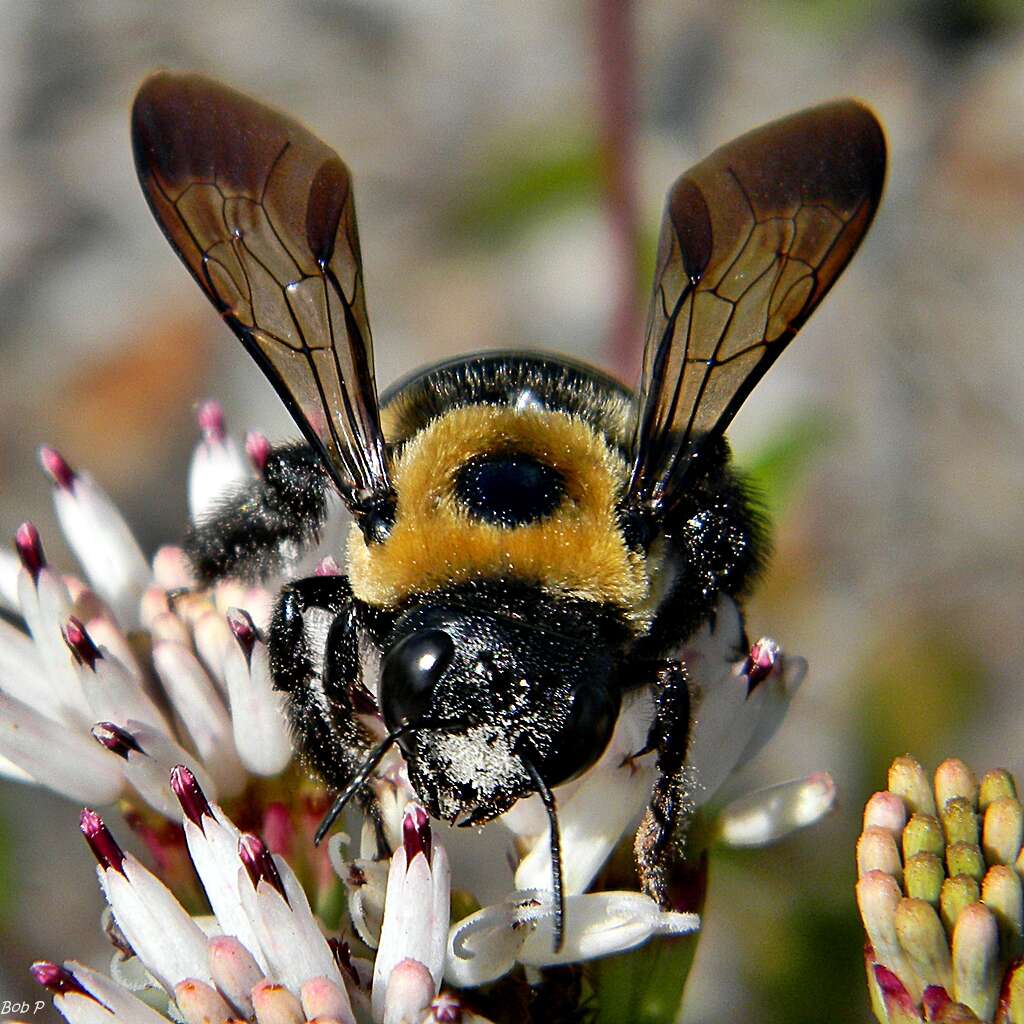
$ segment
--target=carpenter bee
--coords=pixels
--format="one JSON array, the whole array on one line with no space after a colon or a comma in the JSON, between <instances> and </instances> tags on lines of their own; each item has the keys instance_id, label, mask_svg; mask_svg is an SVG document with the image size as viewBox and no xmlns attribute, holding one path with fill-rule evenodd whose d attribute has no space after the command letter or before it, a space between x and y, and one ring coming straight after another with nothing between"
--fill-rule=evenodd
<instances>
[{"instance_id":1,"label":"carpenter bee","mask_svg":"<svg viewBox=\"0 0 1024 1024\"><path fill-rule=\"evenodd\" d=\"M309 766L338 794L320 837L351 796L370 803L366 782L396 743L407 764L411 785L432 816L461 824L484 824L530 794L540 794L550 822L556 933L561 934L563 903L554 787L592 767L609 741L626 690L651 686L656 707L647 749L657 750L658 777L635 845L642 888L662 904L686 800L684 765L691 719L687 673L675 652L712 615L720 596L743 599L765 558L766 532L744 483L732 467L724 432L743 401L828 291L867 232L881 196L886 158L883 132L871 112L849 99L805 110L739 137L682 175L670 189L663 220L639 386L635 395L606 374L559 356L516 351L470 355L423 369L378 397L349 171L337 154L289 117L199 75L155 74L143 84L133 105L132 136L137 172L153 214L187 268L278 392L305 440L271 450L262 476L193 528L186 543L198 579L205 584L230 575L267 577L319 536L332 488L352 515L345 572L287 582L277 601L268 640L274 684L285 694L297 744Z\"/></svg>"}]
</instances>

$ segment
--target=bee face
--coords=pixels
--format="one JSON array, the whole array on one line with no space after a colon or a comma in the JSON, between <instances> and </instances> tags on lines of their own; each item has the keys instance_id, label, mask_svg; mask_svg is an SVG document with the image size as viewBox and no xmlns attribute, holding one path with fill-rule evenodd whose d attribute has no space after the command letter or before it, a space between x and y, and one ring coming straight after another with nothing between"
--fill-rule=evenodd
<instances>
[{"instance_id":1,"label":"bee face","mask_svg":"<svg viewBox=\"0 0 1024 1024\"><path fill-rule=\"evenodd\" d=\"M285 584L269 637L272 671L309 764L340 793L320 835L349 798L371 799L365 784L391 744L401 744L413 786L433 814L453 820L485 822L528 793L539 793L549 814L557 934L562 907L554 785L594 764L611 735L623 690L650 686L657 710L648 745L658 749L658 777L638 840L638 865L645 890L663 904L687 780L684 764L690 725L686 670L676 653L724 597L741 600L764 560L765 532L741 480L731 471L724 433L737 410L835 282L867 231L880 199L886 163L884 134L871 112L849 99L812 108L741 136L683 174L670 189L662 223L640 380L635 397L599 373L524 352L475 357L428 370L396 391L390 405L378 402L350 175L336 153L295 121L202 76L158 73L144 83L133 106L132 135L137 170L152 211L189 271L278 391L306 444L277 452L279 467L194 531L186 543L201 581L244 572L267 575L283 563L266 552L299 549L319 536L329 482L353 516L346 574ZM368 647L382 657L378 703L389 735L377 746L360 720L366 709L363 655Z\"/></svg>"},{"instance_id":2,"label":"bee face","mask_svg":"<svg viewBox=\"0 0 1024 1024\"><path fill-rule=\"evenodd\" d=\"M399 740L408 764L411 782L434 816L473 824L489 820L535 789L522 759L529 759L553 785L586 770L604 750L618 714L619 696L616 666L609 652L558 633L487 612L440 604L431 598L397 620L391 644L382 658L379 699L384 722L393 731L411 723L414 727Z\"/></svg>"}]
</instances>

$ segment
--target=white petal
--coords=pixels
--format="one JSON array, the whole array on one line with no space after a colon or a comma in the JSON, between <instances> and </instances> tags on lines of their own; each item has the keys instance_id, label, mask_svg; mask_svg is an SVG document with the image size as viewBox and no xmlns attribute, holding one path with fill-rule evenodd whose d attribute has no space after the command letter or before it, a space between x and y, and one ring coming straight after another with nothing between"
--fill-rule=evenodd
<instances>
[{"instance_id":1,"label":"white petal","mask_svg":"<svg viewBox=\"0 0 1024 1024\"><path fill-rule=\"evenodd\" d=\"M411 1024L419 1021L436 993L431 974L423 964L413 959L405 959L397 964L391 972L388 980L386 994L379 1011L374 1011L374 1021L380 1024Z\"/></svg>"},{"instance_id":2,"label":"white petal","mask_svg":"<svg viewBox=\"0 0 1024 1024\"><path fill-rule=\"evenodd\" d=\"M698 805L707 803L733 770L756 729L767 694L766 687L758 686L749 693L747 676L731 671L704 687L702 697L696 708L687 762L695 768L698 790L693 794Z\"/></svg>"},{"instance_id":3,"label":"white petal","mask_svg":"<svg viewBox=\"0 0 1024 1024\"><path fill-rule=\"evenodd\" d=\"M344 987L340 987L335 983L326 978L318 977L304 983L300 993L300 1001L307 1020L326 1018L341 1021L345 1024L355 1024L355 1019L348 994Z\"/></svg>"},{"instance_id":4,"label":"white petal","mask_svg":"<svg viewBox=\"0 0 1024 1024\"><path fill-rule=\"evenodd\" d=\"M230 716L212 681L191 651L181 644L169 641L154 643L152 660L164 687L194 746L217 785L219 792L225 797L237 795L245 785L246 773L235 747Z\"/></svg>"},{"instance_id":5,"label":"white petal","mask_svg":"<svg viewBox=\"0 0 1024 1024\"><path fill-rule=\"evenodd\" d=\"M294 993L298 993L303 983L311 978L322 976L341 986L343 982L331 951L308 904L308 900L290 868L282 858L275 856L274 860L286 890L287 900L268 882L260 879L255 891L243 866L239 871L239 891L274 976Z\"/></svg>"},{"instance_id":6,"label":"white petal","mask_svg":"<svg viewBox=\"0 0 1024 1024\"><path fill-rule=\"evenodd\" d=\"M0 606L9 611L19 611L17 577L21 567L19 558L7 549L0 549Z\"/></svg>"},{"instance_id":7,"label":"white petal","mask_svg":"<svg viewBox=\"0 0 1024 1024\"><path fill-rule=\"evenodd\" d=\"M128 750L124 766L124 775L151 806L169 818L176 819L180 816L180 807L170 787L170 772L175 765L182 764L189 768L195 776L204 792L211 801L216 799L217 791L212 779L195 757L187 752L173 740L147 725L131 720L126 727L143 751Z\"/></svg>"},{"instance_id":8,"label":"white petal","mask_svg":"<svg viewBox=\"0 0 1024 1024\"><path fill-rule=\"evenodd\" d=\"M197 522L216 508L222 499L243 483L252 480L253 474L241 447L233 437L225 435L201 440L194 450L189 470L188 487L189 512L193 522Z\"/></svg>"},{"instance_id":9,"label":"white petal","mask_svg":"<svg viewBox=\"0 0 1024 1024\"><path fill-rule=\"evenodd\" d=\"M225 665L231 651L237 644L223 615L211 607L195 619L192 629L194 643L200 660L223 695L227 696L227 687L225 675Z\"/></svg>"},{"instance_id":10,"label":"white petal","mask_svg":"<svg viewBox=\"0 0 1024 1024\"><path fill-rule=\"evenodd\" d=\"M780 654L779 665L759 686L767 687L765 703L754 731L737 761L737 767L745 764L760 752L775 734L784 719L792 699L806 675L808 666L803 657Z\"/></svg>"},{"instance_id":11,"label":"white petal","mask_svg":"<svg viewBox=\"0 0 1024 1024\"><path fill-rule=\"evenodd\" d=\"M283 695L273 690L266 647L262 641L256 640L248 662L238 644L228 653L225 668L236 747L243 763L249 770L258 775L275 775L282 771L292 757L292 747L283 706Z\"/></svg>"},{"instance_id":12,"label":"white petal","mask_svg":"<svg viewBox=\"0 0 1024 1024\"><path fill-rule=\"evenodd\" d=\"M15 764L5 757L0 756L0 777L13 781L25 783L36 783L36 780L26 771Z\"/></svg>"},{"instance_id":13,"label":"white petal","mask_svg":"<svg viewBox=\"0 0 1024 1024\"><path fill-rule=\"evenodd\" d=\"M260 982L252 992L253 1003L258 1024L303 1024L304 1018L301 1006L295 995L278 983Z\"/></svg>"},{"instance_id":14,"label":"white petal","mask_svg":"<svg viewBox=\"0 0 1024 1024\"><path fill-rule=\"evenodd\" d=\"M835 807L836 789L833 780L827 773L822 772L762 789L730 802L718 815L716 823L717 840L728 846L741 848L765 846L782 838L794 831L815 823Z\"/></svg>"},{"instance_id":15,"label":"white petal","mask_svg":"<svg viewBox=\"0 0 1024 1024\"><path fill-rule=\"evenodd\" d=\"M186 839L191 857L218 922L218 929L225 935L237 938L256 959L262 973L267 973L267 964L254 928L243 906L239 892L238 861L238 844L240 833L219 807L213 806L214 818L204 815L202 829L186 817L183 822Z\"/></svg>"},{"instance_id":16,"label":"white petal","mask_svg":"<svg viewBox=\"0 0 1024 1024\"><path fill-rule=\"evenodd\" d=\"M105 976L75 961L66 961L63 966L72 973L80 984L111 1010L118 1019L128 1024L166 1024L166 1019L141 1000Z\"/></svg>"},{"instance_id":17,"label":"white petal","mask_svg":"<svg viewBox=\"0 0 1024 1024\"><path fill-rule=\"evenodd\" d=\"M153 559L152 568L153 579L158 586L166 591L190 588L194 582L188 560L179 546L165 545L158 549Z\"/></svg>"},{"instance_id":18,"label":"white petal","mask_svg":"<svg viewBox=\"0 0 1024 1024\"><path fill-rule=\"evenodd\" d=\"M27 773L38 783L79 802L105 804L117 799L124 787L124 778L121 764L118 758L101 747L86 734L79 733L40 714L32 708L10 696L0 693L0 754Z\"/></svg>"},{"instance_id":19,"label":"white petal","mask_svg":"<svg viewBox=\"0 0 1024 1024\"><path fill-rule=\"evenodd\" d=\"M130 720L141 722L166 735L170 735L171 728L164 715L141 686L139 680L105 648L99 648L100 657L96 659L94 669L85 664L76 666L82 689L88 702L92 721L110 721L125 728Z\"/></svg>"},{"instance_id":20,"label":"white petal","mask_svg":"<svg viewBox=\"0 0 1024 1024\"><path fill-rule=\"evenodd\" d=\"M444 977L455 987L477 987L501 977L513 968L527 935L526 923L544 913L547 897L540 893L520 892L502 902L482 909L451 926L449 934Z\"/></svg>"},{"instance_id":21,"label":"white petal","mask_svg":"<svg viewBox=\"0 0 1024 1024\"><path fill-rule=\"evenodd\" d=\"M586 960L632 949L656 934L687 934L699 928L700 920L697 914L662 911L654 901L638 892L603 892L572 897L566 904L565 938L562 950L556 953L553 949L553 914L538 921L536 928L530 929L519 956L524 964L540 967Z\"/></svg>"},{"instance_id":22,"label":"white petal","mask_svg":"<svg viewBox=\"0 0 1024 1024\"><path fill-rule=\"evenodd\" d=\"M145 868L130 854L126 854L123 863L123 873L111 867L101 872L106 893L118 924L129 943L153 975L168 992L172 993L176 983L187 978L212 981L209 971L206 936L163 883Z\"/></svg>"},{"instance_id":23,"label":"white petal","mask_svg":"<svg viewBox=\"0 0 1024 1024\"><path fill-rule=\"evenodd\" d=\"M251 1018L253 1010L250 994L254 986L263 979L264 973L250 951L235 938L228 936L218 936L209 940L209 959L212 977L217 986L245 1018Z\"/></svg>"},{"instance_id":24,"label":"white petal","mask_svg":"<svg viewBox=\"0 0 1024 1024\"><path fill-rule=\"evenodd\" d=\"M178 1010L187 1024L222 1024L233 1017L233 1012L223 997L210 985L196 979L187 979L175 985L174 998Z\"/></svg>"},{"instance_id":25,"label":"white petal","mask_svg":"<svg viewBox=\"0 0 1024 1024\"><path fill-rule=\"evenodd\" d=\"M40 658L46 670L47 691L41 690L34 706L50 701L56 701L58 716L65 721L85 726L91 721L87 703L74 668L72 656L65 643L61 631L72 612L72 603L63 579L51 569L43 567L35 581L24 569L20 570L18 580L20 609L34 641Z\"/></svg>"},{"instance_id":26,"label":"white petal","mask_svg":"<svg viewBox=\"0 0 1024 1024\"><path fill-rule=\"evenodd\" d=\"M118 1024L118 1018L93 998L77 993L70 993L65 995L56 995L53 1001L54 1007L72 1024Z\"/></svg>"},{"instance_id":27,"label":"white petal","mask_svg":"<svg viewBox=\"0 0 1024 1024\"><path fill-rule=\"evenodd\" d=\"M46 670L39 656L37 648L29 637L11 624L0 618L0 689L21 701L35 708L48 717L60 721L60 710L56 702L48 698L51 688L46 676Z\"/></svg>"},{"instance_id":28,"label":"white petal","mask_svg":"<svg viewBox=\"0 0 1024 1024\"><path fill-rule=\"evenodd\" d=\"M150 579L149 567L134 536L114 503L87 473L77 473L69 487L54 488L54 504L65 537L85 571L92 586L111 608L120 624L127 629L137 628L139 621L139 604L142 594Z\"/></svg>"}]
</instances>

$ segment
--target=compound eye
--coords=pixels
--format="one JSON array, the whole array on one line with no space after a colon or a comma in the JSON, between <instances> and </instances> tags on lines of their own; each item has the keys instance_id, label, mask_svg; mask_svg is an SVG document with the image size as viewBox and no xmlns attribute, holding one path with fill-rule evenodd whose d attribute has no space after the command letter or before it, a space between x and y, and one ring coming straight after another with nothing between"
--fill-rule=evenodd
<instances>
[{"instance_id":1,"label":"compound eye","mask_svg":"<svg viewBox=\"0 0 1024 1024\"><path fill-rule=\"evenodd\" d=\"M561 472L531 455L518 452L497 452L474 457L461 467L455 481L455 495L473 518L507 528L523 526L551 514L559 506L565 491L565 480Z\"/></svg>"},{"instance_id":2,"label":"compound eye","mask_svg":"<svg viewBox=\"0 0 1024 1024\"><path fill-rule=\"evenodd\" d=\"M387 652L382 661L380 694L381 710L388 729L392 731L404 724L415 721L429 711L435 686L454 657L455 645L449 634L440 629L428 629L415 632L400 641Z\"/></svg>"},{"instance_id":3,"label":"compound eye","mask_svg":"<svg viewBox=\"0 0 1024 1024\"><path fill-rule=\"evenodd\" d=\"M549 785L557 785L578 775L593 765L604 752L612 735L620 707L618 693L603 686L582 686L573 694L571 712L552 750L541 765L542 774Z\"/></svg>"}]
</instances>

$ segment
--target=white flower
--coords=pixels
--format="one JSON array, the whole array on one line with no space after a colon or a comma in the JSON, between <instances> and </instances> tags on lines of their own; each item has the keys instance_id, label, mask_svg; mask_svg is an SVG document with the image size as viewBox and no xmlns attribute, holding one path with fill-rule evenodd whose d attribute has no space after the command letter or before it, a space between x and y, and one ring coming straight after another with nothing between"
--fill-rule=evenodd
<instances>
[{"instance_id":1,"label":"white flower","mask_svg":"<svg viewBox=\"0 0 1024 1024\"><path fill-rule=\"evenodd\" d=\"M626 952L659 935L685 935L699 928L698 905L664 909L636 890L591 891L615 850L631 838L651 798L658 752L646 749L655 707L649 687L627 693L611 741L593 769L555 789L566 907L563 941L556 951L549 823L539 796L529 797L483 829L432 831L397 748L381 761L368 783L376 801L373 817L347 812L356 842L339 832L322 852L311 841L327 802L295 772L281 695L273 690L264 630L271 614L274 586L248 587L231 580L197 591L182 550L165 546L148 566L121 515L89 475L76 472L52 449L42 449L62 527L89 584L49 567L35 527L25 523L16 534L17 559L0 555L0 599L23 616L25 633L0 620L0 776L45 786L88 805L125 800L130 822L161 864L160 877L120 848L96 812L83 811L82 829L99 862L100 880L115 922L114 982L73 962L36 964L36 978L54 993L57 1007L72 1023L164 1020L148 1003L189 1024L240 1018L270 1024L312 1020L368 1023L486 1022L472 1011L474 989L512 974L513 985L545 968ZM686 770L691 796L685 816L687 871L710 844L760 846L820 818L835 801L831 779L822 773L745 795L728 792L731 775L758 752L779 724L807 666L765 638L741 656L742 624L737 606L723 598L712 621L680 651L692 684L693 722ZM243 449L226 435L219 408L208 402L200 411L201 434L188 484L194 517L214 508L227 488L261 474L270 449L266 437L250 434ZM194 865L214 916L195 920L179 902ZM331 930L313 910L337 899L338 878L348 891L347 916ZM302 559L305 570L331 575L340 569L323 548ZM450 921L452 887L481 909ZM188 855L174 841L171 822L182 821ZM235 827L238 813L264 837ZM123 987L148 987L144 1002Z\"/></svg>"},{"instance_id":2,"label":"white flower","mask_svg":"<svg viewBox=\"0 0 1024 1024\"><path fill-rule=\"evenodd\" d=\"M89 586L48 566L37 530L26 522L15 535L20 566L0 565L6 575L0 598L14 598L29 635L0 622L0 773L12 779L40 783L76 800L105 805L132 791L160 814L175 815L177 804L166 783L173 764L187 763L210 794L226 799L241 793L250 777L275 777L289 765L293 751L279 695L272 692L266 647L258 628L268 620L273 596L268 589L227 582L208 592L177 592L192 583L182 551L164 547L148 567L124 519L92 478L76 471L54 449L42 448L41 461L54 485L54 502L64 533L85 571ZM193 460L191 489L194 508L201 511L252 470L224 432L220 409L208 402L199 412L204 435ZM129 634L141 627L147 631L152 645L152 671L138 660Z\"/></svg>"}]
</instances>

